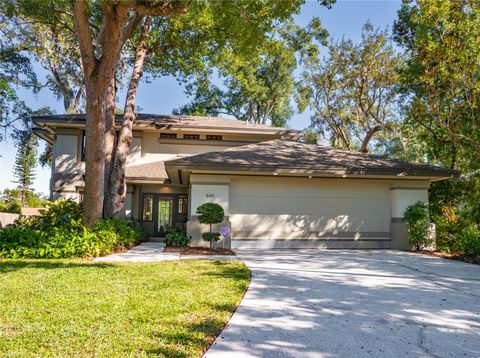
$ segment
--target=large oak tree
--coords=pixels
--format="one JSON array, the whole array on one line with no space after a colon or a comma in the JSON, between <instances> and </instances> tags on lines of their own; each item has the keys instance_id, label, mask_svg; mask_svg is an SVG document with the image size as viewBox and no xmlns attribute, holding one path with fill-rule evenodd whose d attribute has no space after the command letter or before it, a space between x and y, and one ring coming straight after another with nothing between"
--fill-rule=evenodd
<instances>
[{"instance_id":1,"label":"large oak tree","mask_svg":"<svg viewBox=\"0 0 480 358\"><path fill-rule=\"evenodd\" d=\"M356 43L351 40L345 39L338 41L331 39L328 46L329 54L321 62L319 66L309 66L304 73L301 104L310 106L314 113L311 119L311 129L317 131L323 138L328 140L335 147L351 150L357 150L365 153L372 149L372 142L389 136L397 126L399 118L398 113L398 99L397 92L398 78L397 71L402 62L400 55L395 52L390 41L388 32L374 29L370 22L363 26L361 41Z\"/></svg>"},{"instance_id":2,"label":"large oak tree","mask_svg":"<svg viewBox=\"0 0 480 358\"><path fill-rule=\"evenodd\" d=\"M182 69L212 66L219 58L231 55L233 59L253 53L273 27L291 18L292 14L299 11L302 0L269 2L244 0L216 1L105 1L97 2L64 0L48 1L33 4L29 1L5 1L32 22L58 26L74 32L79 45L87 115L86 128L87 133L84 214L84 222L90 226L102 215L104 198L104 183L110 181L105 173L105 158L109 151L116 153L110 157L110 164L118 163L117 172L111 167L111 174L118 179L112 190L116 194L124 195L124 168L131 135L131 122L134 115L126 115L117 145L109 146L105 143L106 131L111 133L112 105L115 86L114 77L123 51L132 38L141 36L140 25L144 26L147 15L152 18L152 27L146 34L145 42L152 51L152 61L146 63L149 71L155 69L159 74L175 72L175 66ZM197 41L206 45L197 47L204 51L191 59L183 57L182 49L196 47ZM131 83L137 86L141 71L133 72ZM128 96L125 108L133 108L134 96ZM121 213L124 202L120 197L118 208L111 211ZM165 26L166 32L154 22L158 20ZM328 0L320 2L326 6L333 2ZM138 48L138 41L132 48Z\"/></svg>"}]
</instances>

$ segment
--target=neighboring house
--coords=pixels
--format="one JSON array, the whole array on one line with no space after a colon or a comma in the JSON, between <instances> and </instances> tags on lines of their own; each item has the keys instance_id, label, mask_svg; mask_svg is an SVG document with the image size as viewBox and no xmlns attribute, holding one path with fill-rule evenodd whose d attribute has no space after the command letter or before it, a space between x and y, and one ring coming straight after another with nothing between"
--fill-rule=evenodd
<instances>
[{"instance_id":1,"label":"neighboring house","mask_svg":"<svg viewBox=\"0 0 480 358\"><path fill-rule=\"evenodd\" d=\"M192 245L202 244L200 233L208 229L199 224L196 214L197 207L206 202L220 203L225 210L225 221L219 226L231 226L231 236L221 244L235 248L291 248L316 247L339 248L404 248L408 246L403 214L406 207L420 200L427 202L430 182L456 176L455 171L321 146L299 142L303 133L296 130L251 124L237 120L217 118L166 116L139 114L133 126L133 138L126 170L128 193L126 203L128 216L137 221L153 236L163 236L173 227L184 227L193 238ZM82 201L84 168L85 120L83 115L35 116L36 134L53 144L53 159L51 185L51 200L67 196Z\"/></svg>"}]
</instances>

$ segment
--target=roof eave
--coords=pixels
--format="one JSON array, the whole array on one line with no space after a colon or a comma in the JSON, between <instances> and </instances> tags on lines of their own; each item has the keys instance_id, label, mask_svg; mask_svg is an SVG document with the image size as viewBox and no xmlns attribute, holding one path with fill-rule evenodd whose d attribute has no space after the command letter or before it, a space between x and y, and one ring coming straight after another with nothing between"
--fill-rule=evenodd
<instances>
[{"instance_id":1,"label":"roof eave","mask_svg":"<svg viewBox=\"0 0 480 358\"><path fill-rule=\"evenodd\" d=\"M442 171L402 169L376 168L371 169L359 168L326 167L321 169L269 166L251 166L217 164L219 165L189 164L176 162L174 163L165 162L165 167L168 174L172 181L182 176L176 173L198 171L214 173L257 173L278 176L311 176L316 177L329 176L333 176L345 178L359 178L372 177L398 179L420 179L432 181L446 180L458 176L458 173L453 173L450 171Z\"/></svg>"}]
</instances>

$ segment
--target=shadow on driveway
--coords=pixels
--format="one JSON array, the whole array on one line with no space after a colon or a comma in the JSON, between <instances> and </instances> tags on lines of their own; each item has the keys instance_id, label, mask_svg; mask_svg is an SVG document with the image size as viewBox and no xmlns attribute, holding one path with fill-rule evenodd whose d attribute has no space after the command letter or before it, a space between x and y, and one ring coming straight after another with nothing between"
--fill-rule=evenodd
<instances>
[{"instance_id":1,"label":"shadow on driveway","mask_svg":"<svg viewBox=\"0 0 480 358\"><path fill-rule=\"evenodd\" d=\"M252 271L252 282L247 294L225 329L206 353L205 357L396 357L480 357L480 266L433 257L395 251L377 251L259 250L237 252Z\"/></svg>"}]
</instances>

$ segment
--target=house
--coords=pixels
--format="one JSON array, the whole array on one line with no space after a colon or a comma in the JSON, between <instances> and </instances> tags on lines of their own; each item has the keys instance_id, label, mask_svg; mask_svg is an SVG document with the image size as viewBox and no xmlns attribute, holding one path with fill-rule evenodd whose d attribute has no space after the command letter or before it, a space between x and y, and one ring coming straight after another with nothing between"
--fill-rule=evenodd
<instances>
[{"instance_id":1,"label":"house","mask_svg":"<svg viewBox=\"0 0 480 358\"><path fill-rule=\"evenodd\" d=\"M225 221L219 225L231 227L231 234L221 245L234 248L300 248L315 247L338 248L406 248L408 244L403 214L407 206L419 201L427 202L430 183L457 175L455 171L376 156L339 150L319 145L301 143L302 131L252 124L237 120L217 118L168 116L139 114L133 125L133 139L127 163L126 176L128 191L126 202L127 216L141 223L151 236L162 237L173 227L184 227L192 237L192 245L202 245L201 232L207 230L198 221L196 214L197 207L206 202L218 202L226 212ZM84 168L85 118L82 114L33 117L37 135L53 144L53 159L50 189L52 199L67 197L82 201ZM122 119L119 115L117 124L119 128Z\"/></svg>"}]
</instances>

